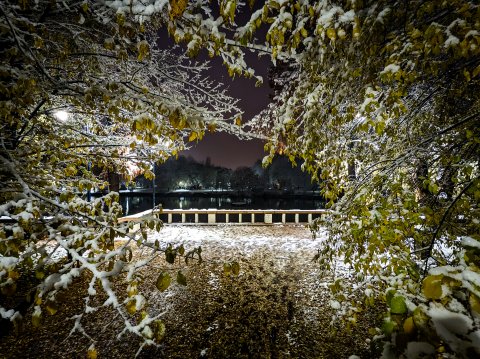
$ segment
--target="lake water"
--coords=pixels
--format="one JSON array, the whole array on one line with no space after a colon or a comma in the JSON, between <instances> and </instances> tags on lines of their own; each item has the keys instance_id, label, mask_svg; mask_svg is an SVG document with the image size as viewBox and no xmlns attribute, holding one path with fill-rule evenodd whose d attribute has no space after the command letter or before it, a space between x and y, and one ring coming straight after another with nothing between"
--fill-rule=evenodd
<instances>
[{"instance_id":1,"label":"lake water","mask_svg":"<svg viewBox=\"0 0 480 359\"><path fill-rule=\"evenodd\" d=\"M317 198L297 198L293 197L279 198L264 197L262 196L247 198L241 197L219 196L214 197L196 196L189 195L184 197L168 197L156 196L156 205L162 204L162 207L166 209L189 209L193 208L200 209L207 209L211 208L222 209L319 209L324 208L324 200ZM128 215L137 213L148 210L152 208L152 197L143 195L134 196L120 195L120 203L124 211L124 215Z\"/></svg>"}]
</instances>

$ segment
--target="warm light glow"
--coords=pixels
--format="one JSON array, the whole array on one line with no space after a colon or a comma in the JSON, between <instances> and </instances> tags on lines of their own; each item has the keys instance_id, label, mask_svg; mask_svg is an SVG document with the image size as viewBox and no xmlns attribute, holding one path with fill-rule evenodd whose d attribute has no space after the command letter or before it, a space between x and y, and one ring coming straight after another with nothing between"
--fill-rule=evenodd
<instances>
[{"instance_id":1,"label":"warm light glow","mask_svg":"<svg viewBox=\"0 0 480 359\"><path fill-rule=\"evenodd\" d=\"M63 122L67 121L69 116L69 113L65 111L61 110L54 112L54 116L59 120Z\"/></svg>"}]
</instances>

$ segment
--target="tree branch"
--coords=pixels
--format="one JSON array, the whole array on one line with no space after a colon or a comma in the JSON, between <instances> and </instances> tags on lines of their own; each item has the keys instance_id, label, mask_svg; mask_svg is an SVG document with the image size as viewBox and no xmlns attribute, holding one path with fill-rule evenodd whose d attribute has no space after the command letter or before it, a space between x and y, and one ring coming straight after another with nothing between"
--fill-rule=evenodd
<instances>
[{"instance_id":1,"label":"tree branch","mask_svg":"<svg viewBox=\"0 0 480 359\"><path fill-rule=\"evenodd\" d=\"M439 233L448 216L456 203L471 186L474 182L472 181L466 186L465 186L452 202L444 213L439 224L436 229L434 233L431 241L428 247L427 252L427 258L425 259L425 263L423 276L425 277L427 272L428 266L428 259L431 258L431 254L436 240Z\"/></svg>"}]
</instances>

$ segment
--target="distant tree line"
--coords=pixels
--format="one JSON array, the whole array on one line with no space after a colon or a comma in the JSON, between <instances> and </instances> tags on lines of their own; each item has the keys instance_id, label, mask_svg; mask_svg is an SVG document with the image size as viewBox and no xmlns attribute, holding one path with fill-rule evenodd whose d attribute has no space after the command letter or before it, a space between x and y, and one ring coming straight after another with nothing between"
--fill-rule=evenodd
<instances>
[{"instance_id":1,"label":"distant tree line","mask_svg":"<svg viewBox=\"0 0 480 359\"><path fill-rule=\"evenodd\" d=\"M242 191L261 190L282 190L286 191L303 190L314 190L319 187L312 182L308 174L301 171L299 167L293 167L286 157L276 157L268 168L263 168L260 159L251 167L243 166L233 170L225 167L212 165L210 157L203 162L199 162L191 157L180 156L176 159L171 158L155 168L155 186L161 191L170 191L178 189L188 189L192 190L207 189L217 189ZM137 187L150 188L153 182L140 175L135 180Z\"/></svg>"}]
</instances>

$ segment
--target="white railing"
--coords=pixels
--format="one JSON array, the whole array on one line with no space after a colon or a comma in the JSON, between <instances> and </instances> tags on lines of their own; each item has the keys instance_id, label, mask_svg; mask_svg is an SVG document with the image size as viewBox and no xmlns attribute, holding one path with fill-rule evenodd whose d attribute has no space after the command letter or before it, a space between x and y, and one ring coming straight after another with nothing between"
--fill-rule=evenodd
<instances>
[{"instance_id":1,"label":"white railing","mask_svg":"<svg viewBox=\"0 0 480 359\"><path fill-rule=\"evenodd\" d=\"M167 224L209 224L213 225L223 223L246 224L272 224L276 223L289 224L309 223L318 217L322 218L330 212L324 209L308 210L264 210L234 209L163 209L158 212L160 219ZM119 220L120 222L129 221L135 221L146 215L152 214L151 210L124 217Z\"/></svg>"}]
</instances>

